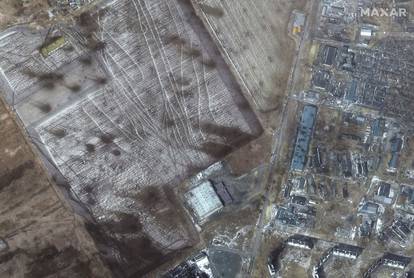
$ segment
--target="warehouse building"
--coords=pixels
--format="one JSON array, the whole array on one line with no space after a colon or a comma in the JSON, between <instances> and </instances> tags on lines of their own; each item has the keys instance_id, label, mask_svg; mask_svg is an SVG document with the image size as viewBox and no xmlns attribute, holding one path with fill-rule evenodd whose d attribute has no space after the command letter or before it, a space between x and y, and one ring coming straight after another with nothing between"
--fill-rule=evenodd
<instances>
[{"instance_id":1,"label":"warehouse building","mask_svg":"<svg viewBox=\"0 0 414 278\"><path fill-rule=\"evenodd\" d=\"M314 105L306 105L303 110L302 116L298 130L297 135L293 156L291 163L291 170L303 171L306 163L306 157L308 153L310 143L314 125L316 117L317 109Z\"/></svg>"},{"instance_id":2,"label":"warehouse building","mask_svg":"<svg viewBox=\"0 0 414 278\"><path fill-rule=\"evenodd\" d=\"M229 204L233 203L233 198L229 192L224 182L218 182L220 183L215 183L214 186L216 192L218 196L222 202L224 206L231 205Z\"/></svg>"},{"instance_id":3,"label":"warehouse building","mask_svg":"<svg viewBox=\"0 0 414 278\"><path fill-rule=\"evenodd\" d=\"M191 210L196 219L200 224L204 223L207 218L213 214L219 211L224 207L221 201L213 187L210 181L205 181L193 188L191 190L184 194L187 204Z\"/></svg>"}]
</instances>

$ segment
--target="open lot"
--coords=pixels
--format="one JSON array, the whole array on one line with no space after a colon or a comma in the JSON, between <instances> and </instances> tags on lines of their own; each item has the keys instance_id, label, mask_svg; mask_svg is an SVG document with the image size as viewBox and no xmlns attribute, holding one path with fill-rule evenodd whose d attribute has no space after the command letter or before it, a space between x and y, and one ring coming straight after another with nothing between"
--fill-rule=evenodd
<instances>
[{"instance_id":1,"label":"open lot","mask_svg":"<svg viewBox=\"0 0 414 278\"><path fill-rule=\"evenodd\" d=\"M32 23L36 24L41 24L46 23L48 19L47 10L49 7L47 0L34 0L30 1L18 0L2 0L0 3L0 31L4 28L13 24Z\"/></svg>"},{"instance_id":2,"label":"open lot","mask_svg":"<svg viewBox=\"0 0 414 278\"><path fill-rule=\"evenodd\" d=\"M226 251L218 250L211 250L210 253L210 259L213 265L213 273L215 273L215 276L222 278L230 278L239 277L241 276L236 274L238 274L241 268L241 258L238 254Z\"/></svg>"},{"instance_id":3,"label":"open lot","mask_svg":"<svg viewBox=\"0 0 414 278\"><path fill-rule=\"evenodd\" d=\"M289 37L288 25L293 9L304 10L307 1L278 1L268 0L264 1L228 0L224 1L214 0L192 0L197 12L203 20L207 28L219 45L221 50L235 75L243 87L249 100L254 104L256 109L262 112L280 109L284 98L296 48L294 40Z\"/></svg>"}]
</instances>

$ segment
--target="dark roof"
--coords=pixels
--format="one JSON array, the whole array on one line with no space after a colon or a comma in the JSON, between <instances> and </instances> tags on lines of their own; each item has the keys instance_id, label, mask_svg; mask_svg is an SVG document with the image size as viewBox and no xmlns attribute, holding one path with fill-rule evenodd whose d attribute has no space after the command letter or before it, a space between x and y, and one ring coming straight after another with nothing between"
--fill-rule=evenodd
<instances>
[{"instance_id":1,"label":"dark roof","mask_svg":"<svg viewBox=\"0 0 414 278\"><path fill-rule=\"evenodd\" d=\"M389 262L397 264L404 266L406 266L410 263L411 259L411 258L398 255L389 253L386 253L383 257L384 262Z\"/></svg>"},{"instance_id":2,"label":"dark roof","mask_svg":"<svg viewBox=\"0 0 414 278\"><path fill-rule=\"evenodd\" d=\"M352 80L349 85L348 91L347 89L345 96L345 99L349 101L356 102L358 99L357 93L358 83L356 80Z\"/></svg>"},{"instance_id":3,"label":"dark roof","mask_svg":"<svg viewBox=\"0 0 414 278\"><path fill-rule=\"evenodd\" d=\"M217 194L224 205L228 205L232 203L233 202L233 198L232 197L228 191L223 181L218 183L216 183L213 185Z\"/></svg>"},{"instance_id":4,"label":"dark roof","mask_svg":"<svg viewBox=\"0 0 414 278\"><path fill-rule=\"evenodd\" d=\"M395 220L392 226L396 229L396 232L400 233L400 232L404 234L405 235L407 235L411 233L411 231L409 227L409 224L400 220Z\"/></svg>"},{"instance_id":5,"label":"dark roof","mask_svg":"<svg viewBox=\"0 0 414 278\"><path fill-rule=\"evenodd\" d=\"M331 74L329 71L321 70L316 72L315 72L312 78L312 82L314 86L320 88L324 89L328 89L331 83L330 82L331 78Z\"/></svg>"},{"instance_id":6,"label":"dark roof","mask_svg":"<svg viewBox=\"0 0 414 278\"><path fill-rule=\"evenodd\" d=\"M363 248L356 246L345 244L338 244L332 249L335 251L341 252L347 254L352 254L356 256L358 256L362 253L363 249Z\"/></svg>"},{"instance_id":7,"label":"dark roof","mask_svg":"<svg viewBox=\"0 0 414 278\"><path fill-rule=\"evenodd\" d=\"M327 65L332 65L334 64L337 53L337 48L332 46L330 46L326 45L324 49L324 64Z\"/></svg>"},{"instance_id":8,"label":"dark roof","mask_svg":"<svg viewBox=\"0 0 414 278\"><path fill-rule=\"evenodd\" d=\"M306 246L310 248L311 250L314 246L314 243L315 239L307 236L297 234L292 236L287 239L287 242L298 243Z\"/></svg>"},{"instance_id":9,"label":"dark roof","mask_svg":"<svg viewBox=\"0 0 414 278\"><path fill-rule=\"evenodd\" d=\"M276 219L282 223L285 224L290 225L297 226L300 224L295 214L290 211L286 208L282 207L280 207L277 212Z\"/></svg>"},{"instance_id":10,"label":"dark roof","mask_svg":"<svg viewBox=\"0 0 414 278\"><path fill-rule=\"evenodd\" d=\"M363 204L359 211L362 213L372 214L376 214L378 211L379 205L375 203L371 202L367 202Z\"/></svg>"},{"instance_id":11,"label":"dark roof","mask_svg":"<svg viewBox=\"0 0 414 278\"><path fill-rule=\"evenodd\" d=\"M291 202L296 204L305 205L307 204L307 200L306 197L301 196L297 196L295 195L291 197Z\"/></svg>"},{"instance_id":12,"label":"dark roof","mask_svg":"<svg viewBox=\"0 0 414 278\"><path fill-rule=\"evenodd\" d=\"M393 152L390 160L388 164L389 167L392 168L397 168L398 166L399 157L399 153L395 152Z\"/></svg>"},{"instance_id":13,"label":"dark roof","mask_svg":"<svg viewBox=\"0 0 414 278\"><path fill-rule=\"evenodd\" d=\"M403 141L401 138L395 137L390 140L391 146L391 152L399 152L401 150Z\"/></svg>"},{"instance_id":14,"label":"dark roof","mask_svg":"<svg viewBox=\"0 0 414 278\"><path fill-rule=\"evenodd\" d=\"M407 191L408 196L408 200L410 204L414 204L414 190L412 188L408 188Z\"/></svg>"},{"instance_id":15,"label":"dark roof","mask_svg":"<svg viewBox=\"0 0 414 278\"><path fill-rule=\"evenodd\" d=\"M187 278L198 277L194 275L196 275L198 271L196 265L192 265L187 263L188 262L184 262L174 268L167 273L162 276L164 278L178 278L176 277L183 278Z\"/></svg>"},{"instance_id":16,"label":"dark roof","mask_svg":"<svg viewBox=\"0 0 414 278\"><path fill-rule=\"evenodd\" d=\"M373 136L379 137L383 135L385 126L385 120L382 118L378 118L373 121L371 125L371 132Z\"/></svg>"},{"instance_id":17,"label":"dark roof","mask_svg":"<svg viewBox=\"0 0 414 278\"><path fill-rule=\"evenodd\" d=\"M378 193L379 196L389 197L391 188L391 185L387 183L383 182L381 182L379 186Z\"/></svg>"},{"instance_id":18,"label":"dark roof","mask_svg":"<svg viewBox=\"0 0 414 278\"><path fill-rule=\"evenodd\" d=\"M268 258L268 264L276 273L279 269L279 257L280 255L283 251L286 245L282 244L280 246L273 250L270 254Z\"/></svg>"}]
</instances>

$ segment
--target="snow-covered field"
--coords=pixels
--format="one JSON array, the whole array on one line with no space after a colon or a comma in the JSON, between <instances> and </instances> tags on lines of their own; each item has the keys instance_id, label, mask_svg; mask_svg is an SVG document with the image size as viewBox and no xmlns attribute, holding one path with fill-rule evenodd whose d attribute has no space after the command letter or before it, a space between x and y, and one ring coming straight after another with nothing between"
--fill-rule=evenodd
<instances>
[{"instance_id":1,"label":"snow-covered field","mask_svg":"<svg viewBox=\"0 0 414 278\"><path fill-rule=\"evenodd\" d=\"M37 51L47 33L43 31L20 30L15 33L9 32L7 38L0 39L0 56L9 58L0 60L0 89L4 91L10 104L14 106L26 126L35 130L49 156L69 182L71 190L89 210L98 223L121 223L125 215L142 225L142 232L162 254L188 246L191 232L183 215L171 226L171 215L177 214L175 204L162 189L155 200L165 205L149 204L142 201L144 188L153 187L161 188L175 185L198 170L206 167L230 152L260 135L262 129L255 116L237 88L227 83L226 69L218 69L209 45L204 42L210 39L195 31L187 21L190 14L175 0L116 0L107 3L103 11L91 17L97 26L91 33L86 34L82 28L59 26L56 32L65 37L67 44L45 58ZM117 242L126 237L130 240L142 238L142 234L134 230L105 230L105 234ZM131 263L134 256L128 257L123 250L113 250L113 256L118 262ZM90 50L90 41L101 44L99 49ZM148 261L142 260L142 268L148 267ZM43 74L53 72L52 78ZM135 266L132 272L140 270Z\"/></svg>"}]
</instances>

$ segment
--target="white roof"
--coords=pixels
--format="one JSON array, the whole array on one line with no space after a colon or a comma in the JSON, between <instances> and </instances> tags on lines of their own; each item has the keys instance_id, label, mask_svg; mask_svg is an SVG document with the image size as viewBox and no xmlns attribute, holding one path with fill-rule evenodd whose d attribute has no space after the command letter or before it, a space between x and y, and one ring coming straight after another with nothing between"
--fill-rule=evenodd
<instances>
[{"instance_id":1,"label":"white roof","mask_svg":"<svg viewBox=\"0 0 414 278\"><path fill-rule=\"evenodd\" d=\"M214 276L211 269L209 259L206 255L196 260L196 264L201 271L202 271L209 276L209 277L214 278Z\"/></svg>"},{"instance_id":2,"label":"white roof","mask_svg":"<svg viewBox=\"0 0 414 278\"><path fill-rule=\"evenodd\" d=\"M362 28L361 31L361 33L360 33L362 37L371 37L372 35L372 30L367 28Z\"/></svg>"},{"instance_id":3,"label":"white roof","mask_svg":"<svg viewBox=\"0 0 414 278\"><path fill-rule=\"evenodd\" d=\"M199 221L203 220L214 213L220 210L223 206L212 185L210 181L204 181L204 182L192 189L184 195L186 199L189 206L191 207Z\"/></svg>"}]
</instances>

